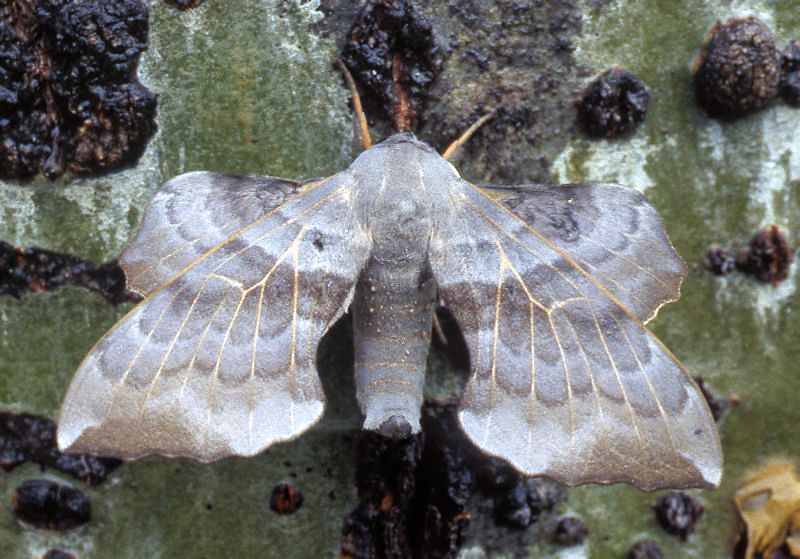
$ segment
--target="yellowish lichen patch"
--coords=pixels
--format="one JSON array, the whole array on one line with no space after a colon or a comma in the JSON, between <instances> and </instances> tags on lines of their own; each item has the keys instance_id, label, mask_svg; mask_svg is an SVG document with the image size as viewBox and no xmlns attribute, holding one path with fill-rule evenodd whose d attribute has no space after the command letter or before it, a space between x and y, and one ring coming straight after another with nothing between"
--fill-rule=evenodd
<instances>
[{"instance_id":1,"label":"yellowish lichen patch","mask_svg":"<svg viewBox=\"0 0 800 559\"><path fill-rule=\"evenodd\" d=\"M734 494L734 503L747 528L747 548L745 558L751 559L757 554L761 554L764 559L771 559L774 552L787 543L793 557L800 557L800 481L797 468L792 464L780 462L768 465L746 478L745 482Z\"/></svg>"}]
</instances>

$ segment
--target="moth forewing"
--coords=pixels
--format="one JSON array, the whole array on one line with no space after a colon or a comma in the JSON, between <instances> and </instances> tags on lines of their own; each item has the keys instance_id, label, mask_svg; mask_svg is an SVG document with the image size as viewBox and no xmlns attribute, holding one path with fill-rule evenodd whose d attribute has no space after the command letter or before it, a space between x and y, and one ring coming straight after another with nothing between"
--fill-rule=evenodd
<instances>
[{"instance_id":1,"label":"moth forewing","mask_svg":"<svg viewBox=\"0 0 800 559\"><path fill-rule=\"evenodd\" d=\"M470 352L472 375L461 403L459 417L466 434L486 452L506 459L528 475L544 475L567 484L628 482L648 491L663 487L716 486L721 475L721 451L713 419L696 385L669 352L643 326L642 321L665 300L675 297L684 268L667 239L653 209L641 198L636 202L650 224L650 228L639 230L640 239L629 238L622 249L598 251L606 241L598 234L589 242L579 242L584 233L615 226L625 231L626 223L616 218L613 207L604 212L603 193L620 196L619 188L601 184L594 194L599 202L594 220L558 187L533 189L529 224L510 208L468 183L460 182L462 203L449 220L443 220L431 246L431 265L443 298L461 327ZM661 286L647 251L658 251L674 278L672 287ZM637 303L636 313L625 307L620 298ZM577 187L577 196L586 196L592 185ZM623 271L632 268L640 272L630 279ZM654 283L663 288L638 295ZM540 223L551 239L534 227ZM569 236L561 235L569 224Z\"/></svg>"},{"instance_id":2,"label":"moth forewing","mask_svg":"<svg viewBox=\"0 0 800 559\"><path fill-rule=\"evenodd\" d=\"M255 221L299 192L304 183L265 176L239 176L199 171L180 175L168 181L156 193L145 211L141 224L118 258L125 273L129 289L143 296L151 293L193 262L203 257L217 245Z\"/></svg>"},{"instance_id":3,"label":"moth forewing","mask_svg":"<svg viewBox=\"0 0 800 559\"><path fill-rule=\"evenodd\" d=\"M218 228L209 222L203 242L212 248L174 272L172 264L159 269L163 283L98 342L79 368L63 403L57 439L61 448L131 459L151 453L209 461L230 455L253 455L275 442L293 438L315 423L323 413L324 397L315 366L316 347L325 330L342 312L369 254L369 241L356 225L350 205L352 177L344 172L303 190L223 238ZM264 208L258 188L245 188L238 194L246 204ZM190 189L182 188L171 194L172 198L193 196ZM199 213L197 220L214 220L213 212ZM149 239L139 234L127 250L138 251L137 239ZM322 250L315 232L324 231L325 241ZM279 179L265 178L265 183L275 184ZM242 186L248 186L250 179L242 178ZM179 206L190 202L177 200Z\"/></svg>"}]
</instances>

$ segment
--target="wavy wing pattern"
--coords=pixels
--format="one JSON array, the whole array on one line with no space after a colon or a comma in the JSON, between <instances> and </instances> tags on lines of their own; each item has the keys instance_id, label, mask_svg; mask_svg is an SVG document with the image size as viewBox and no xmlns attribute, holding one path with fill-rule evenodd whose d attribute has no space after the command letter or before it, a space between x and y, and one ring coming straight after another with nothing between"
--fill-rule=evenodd
<instances>
[{"instance_id":1,"label":"wavy wing pattern","mask_svg":"<svg viewBox=\"0 0 800 559\"><path fill-rule=\"evenodd\" d=\"M526 474L547 476L565 484L630 482L647 491L662 487L715 486L721 476L721 452L713 419L696 385L664 346L641 323L664 301L676 297L682 268L659 223L623 242L624 233L595 234L588 238L570 239L554 216L570 215L573 231L613 229L614 223L624 232L634 217L651 219L655 212L640 200L634 214L611 210L613 220L596 215L594 223L589 222L591 211L569 211L569 197L557 187L535 191L530 200L506 204L464 181L452 187L453 202L431 242L430 264L444 300L461 327L471 354L472 374L459 410L461 425L470 438L485 451L508 460ZM667 289L656 276L660 273L638 247L646 247L666 256L677 277ZM618 188L603 185L590 195L604 208L621 197ZM574 186L579 201L593 186ZM658 286L658 292L639 293L648 286ZM534 228L522 218L533 216Z\"/></svg>"},{"instance_id":2,"label":"wavy wing pattern","mask_svg":"<svg viewBox=\"0 0 800 559\"><path fill-rule=\"evenodd\" d=\"M357 228L352 212L350 176L344 173L308 187L299 195L246 223L253 206L258 206L257 189L242 189L244 200L219 212L209 211L191 214L195 222L184 226L198 233L209 232L209 238L196 246L218 241L194 260L170 259L171 244L180 244L174 235L158 254L168 262L146 273L136 273L150 261L123 257L148 299L134 309L97 343L80 367L68 391L59 422L58 440L60 448L132 459L150 453L209 461L229 455L253 455L275 442L293 438L313 425L323 413L324 399L315 364L318 341L331 324L347 309L357 278L369 255L369 237ZM168 204L156 200L153 212L145 218L145 231L162 231ZM226 211L240 227L224 237L227 225L216 222ZM148 236L138 235L127 251L137 253ZM236 180L205 175L204 180ZM173 199L172 206L192 203ZM244 179L241 186L252 185L252 179Z\"/></svg>"}]
</instances>

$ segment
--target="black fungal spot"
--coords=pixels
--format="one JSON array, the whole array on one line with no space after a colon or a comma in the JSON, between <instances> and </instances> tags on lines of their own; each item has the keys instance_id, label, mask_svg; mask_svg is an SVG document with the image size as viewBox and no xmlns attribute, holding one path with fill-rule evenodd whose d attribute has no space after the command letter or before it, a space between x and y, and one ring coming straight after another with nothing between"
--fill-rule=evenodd
<instances>
[{"instance_id":1,"label":"black fungal spot","mask_svg":"<svg viewBox=\"0 0 800 559\"><path fill-rule=\"evenodd\" d=\"M771 32L767 26L755 18L734 18L725 22L718 22L710 31L707 40L695 65L694 85L696 98L709 115L716 117L736 117L753 112L773 102L779 93L782 59Z\"/></svg>"},{"instance_id":2,"label":"black fungal spot","mask_svg":"<svg viewBox=\"0 0 800 559\"><path fill-rule=\"evenodd\" d=\"M644 540L638 542L633 545L626 555L626 559L663 559L664 555L660 547L656 542L648 540Z\"/></svg>"},{"instance_id":3,"label":"black fungal spot","mask_svg":"<svg viewBox=\"0 0 800 559\"><path fill-rule=\"evenodd\" d=\"M64 0L11 0L0 7L0 165L0 178L28 179L40 172L53 179L67 171L81 175L94 175L133 164L141 156L148 141L155 131L156 96L137 80L136 69L140 55L147 48L148 20L147 5L141 0L119 0L112 2L76 2Z\"/></svg>"},{"instance_id":4,"label":"black fungal spot","mask_svg":"<svg viewBox=\"0 0 800 559\"><path fill-rule=\"evenodd\" d=\"M297 490L294 486L285 482L276 485L272 490L269 502L270 509L281 515L289 515L294 513L303 505L304 498L301 492Z\"/></svg>"},{"instance_id":5,"label":"black fungal spot","mask_svg":"<svg viewBox=\"0 0 800 559\"><path fill-rule=\"evenodd\" d=\"M676 491L658 499L654 507L656 518L661 527L670 534L676 535L685 541L694 530L695 524L704 511L704 505L700 499L684 492Z\"/></svg>"},{"instance_id":6,"label":"black fungal spot","mask_svg":"<svg viewBox=\"0 0 800 559\"><path fill-rule=\"evenodd\" d=\"M82 481L90 486L95 486L103 482L115 469L121 465L121 461L113 458L105 458L82 454L65 454L59 451L56 444L56 424L47 418L30 414L17 414L2 412L0 416L0 465L7 472L28 461L66 473Z\"/></svg>"},{"instance_id":7,"label":"black fungal spot","mask_svg":"<svg viewBox=\"0 0 800 559\"><path fill-rule=\"evenodd\" d=\"M581 544L588 534L588 529L582 521L575 517L562 517L556 524L551 537L554 543L564 546L571 546Z\"/></svg>"},{"instance_id":8,"label":"black fungal spot","mask_svg":"<svg viewBox=\"0 0 800 559\"><path fill-rule=\"evenodd\" d=\"M522 480L520 480L511 490L499 493L495 503L495 512L497 522L504 525L515 528L525 528L535 521L536 517L528 502L528 496L529 492L527 484Z\"/></svg>"},{"instance_id":9,"label":"black fungal spot","mask_svg":"<svg viewBox=\"0 0 800 559\"><path fill-rule=\"evenodd\" d=\"M359 83L366 89L365 102L369 103L373 97L377 103L372 107L368 107L367 114L374 114L378 108L395 122L398 129L402 131L413 130L426 99L427 91L441 70L442 63L438 47L430 24L414 7L412 3L405 0L368 0L361 9L347 36L347 40L341 52L341 59Z\"/></svg>"},{"instance_id":10,"label":"black fungal spot","mask_svg":"<svg viewBox=\"0 0 800 559\"><path fill-rule=\"evenodd\" d=\"M422 454L423 436L419 434L399 441L384 437L374 432L363 432L359 447L359 454L356 472L356 485L358 490L359 504L345 519L342 537L341 556L345 558L366 558L411 556L409 539L406 533L406 522L415 487L415 470Z\"/></svg>"},{"instance_id":11,"label":"black fungal spot","mask_svg":"<svg viewBox=\"0 0 800 559\"><path fill-rule=\"evenodd\" d=\"M54 530L65 530L85 524L91 519L91 503L84 493L76 489L48 480L32 479L24 482L16 489L12 496L12 510L18 518L39 528Z\"/></svg>"},{"instance_id":12,"label":"black fungal spot","mask_svg":"<svg viewBox=\"0 0 800 559\"><path fill-rule=\"evenodd\" d=\"M736 270L736 257L729 251L719 247L710 247L707 252L704 264L706 269L710 270L714 275L721 276L725 276Z\"/></svg>"},{"instance_id":13,"label":"black fungal spot","mask_svg":"<svg viewBox=\"0 0 800 559\"><path fill-rule=\"evenodd\" d=\"M784 99L788 104L796 107L800 107L800 46L793 39L786 47L782 54L782 63L781 92Z\"/></svg>"},{"instance_id":14,"label":"black fungal spot","mask_svg":"<svg viewBox=\"0 0 800 559\"><path fill-rule=\"evenodd\" d=\"M578 107L580 121L588 134L594 137L614 138L631 131L644 119L650 99L650 92L643 82L630 72L618 67L612 67L589 84L586 88Z\"/></svg>"},{"instance_id":15,"label":"black fungal spot","mask_svg":"<svg viewBox=\"0 0 800 559\"><path fill-rule=\"evenodd\" d=\"M116 261L97 264L86 261L76 256L35 248L16 248L6 242L0 241L0 295L10 295L18 299L26 291L37 293L51 290L63 285L76 285L100 293L106 300L115 305L124 302L141 300L140 296L127 290L125 275Z\"/></svg>"},{"instance_id":16,"label":"black fungal spot","mask_svg":"<svg viewBox=\"0 0 800 559\"><path fill-rule=\"evenodd\" d=\"M783 281L788 277L789 268L793 258L793 250L789 245L786 237L777 225L772 224L758 233L752 238L748 249L740 252L737 258L736 267L742 272L753 275L759 280L766 283L770 283L774 286Z\"/></svg>"}]
</instances>

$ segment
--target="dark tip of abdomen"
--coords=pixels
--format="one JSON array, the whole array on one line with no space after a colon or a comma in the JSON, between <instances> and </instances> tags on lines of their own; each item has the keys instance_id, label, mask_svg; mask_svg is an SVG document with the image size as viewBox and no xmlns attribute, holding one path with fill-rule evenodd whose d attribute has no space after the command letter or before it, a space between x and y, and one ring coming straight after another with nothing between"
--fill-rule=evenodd
<instances>
[{"instance_id":1,"label":"dark tip of abdomen","mask_svg":"<svg viewBox=\"0 0 800 559\"><path fill-rule=\"evenodd\" d=\"M378 432L384 436L396 440L405 438L411 435L412 427L405 417L398 415L393 415L379 425Z\"/></svg>"}]
</instances>

